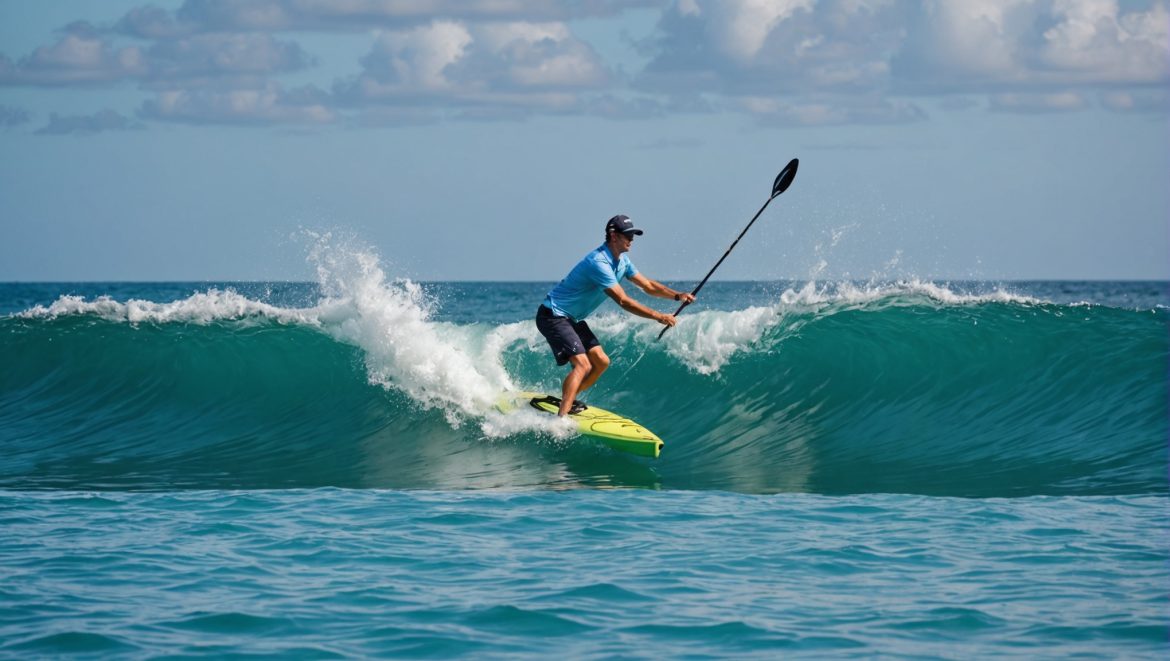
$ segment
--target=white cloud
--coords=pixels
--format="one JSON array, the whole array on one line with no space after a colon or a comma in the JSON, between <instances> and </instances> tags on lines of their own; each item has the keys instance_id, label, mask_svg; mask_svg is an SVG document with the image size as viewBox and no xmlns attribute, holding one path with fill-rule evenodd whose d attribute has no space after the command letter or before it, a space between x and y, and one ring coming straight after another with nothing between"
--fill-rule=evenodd
<instances>
[{"instance_id":1,"label":"white cloud","mask_svg":"<svg viewBox=\"0 0 1170 661\"><path fill-rule=\"evenodd\" d=\"M118 27L128 34L149 38L208 31L368 30L373 29L397 29L438 19L479 21L500 20L547 21L580 17L613 15L629 8L662 6L665 0L598 0L559 2L544 0L188 0L174 13L150 7L137 8L128 12Z\"/></svg>"},{"instance_id":2,"label":"white cloud","mask_svg":"<svg viewBox=\"0 0 1170 661\"><path fill-rule=\"evenodd\" d=\"M805 98L789 101L768 97L744 97L738 100L744 110L755 116L763 125L792 126L821 126L855 124L893 124L923 121L927 116L923 109L910 101L865 97L828 96L819 98Z\"/></svg>"},{"instance_id":3,"label":"white cloud","mask_svg":"<svg viewBox=\"0 0 1170 661\"><path fill-rule=\"evenodd\" d=\"M1044 41L1040 53L1043 62L1057 70L1088 78L1094 82L1136 84L1166 82L1170 72L1170 14L1164 5L1158 4L1145 11L1133 11L1123 15L1116 0L1054 0L1053 13L1061 22L1043 33Z\"/></svg>"},{"instance_id":4,"label":"white cloud","mask_svg":"<svg viewBox=\"0 0 1170 661\"><path fill-rule=\"evenodd\" d=\"M1080 93L1069 91L1052 93L1012 93L994 94L989 97L989 108L994 111L1026 113L1081 110L1088 107L1088 100Z\"/></svg>"},{"instance_id":5,"label":"white cloud","mask_svg":"<svg viewBox=\"0 0 1170 661\"><path fill-rule=\"evenodd\" d=\"M909 121L923 117L920 110L904 104L892 104L878 98L889 86L891 54L896 50L906 29L895 0L829 0L818 2L795 0L776 2L692 0L663 15L656 37L644 46L653 59L635 80L639 88L676 97L720 96L731 101L720 106L738 108L771 123L833 124L867 118L871 121Z\"/></svg>"},{"instance_id":6,"label":"white cloud","mask_svg":"<svg viewBox=\"0 0 1170 661\"><path fill-rule=\"evenodd\" d=\"M151 100L145 102L139 112L139 116L147 119L196 124L329 124L337 119L336 112L330 107L326 94L315 88L309 87L287 90L275 83L269 83L260 89L214 90L171 90L160 92Z\"/></svg>"},{"instance_id":7,"label":"white cloud","mask_svg":"<svg viewBox=\"0 0 1170 661\"><path fill-rule=\"evenodd\" d=\"M0 55L0 85L55 86L85 84L111 84L129 80L155 85L188 84L192 78L203 78L208 83L217 78L230 83L242 76L256 77L298 70L307 67L311 59L296 43L278 40L267 34L200 34L174 39L161 40L149 46L116 47L108 35L87 24L78 23L69 27L56 43L36 49L29 55L14 63Z\"/></svg>"},{"instance_id":8,"label":"white cloud","mask_svg":"<svg viewBox=\"0 0 1170 661\"><path fill-rule=\"evenodd\" d=\"M408 30L381 32L371 52L362 59L363 71L357 78L337 84L335 90L340 99L353 106L386 105L424 105L438 112L454 111L466 118L520 117L533 111L560 113L589 108L582 93L600 89L611 77L593 48L576 38L564 23L507 22L467 23L451 21L438 21Z\"/></svg>"},{"instance_id":9,"label":"white cloud","mask_svg":"<svg viewBox=\"0 0 1170 661\"><path fill-rule=\"evenodd\" d=\"M520 88L560 88L591 87L604 83L608 75L598 55L588 45L574 37L564 23L552 23L511 22L507 23L488 23L476 27L476 39L493 61L489 66L496 69L505 83Z\"/></svg>"},{"instance_id":10,"label":"white cloud","mask_svg":"<svg viewBox=\"0 0 1170 661\"><path fill-rule=\"evenodd\" d=\"M1021 73L1017 63L1020 37L1038 17L1036 0L924 0L919 11L911 11L907 17L907 38L900 52L901 72L903 76L928 78L936 76L945 80L970 80L1008 79Z\"/></svg>"},{"instance_id":11,"label":"white cloud","mask_svg":"<svg viewBox=\"0 0 1170 661\"><path fill-rule=\"evenodd\" d=\"M37 130L35 134L44 135L91 134L107 131L113 131L132 130L144 128L142 124L124 116L110 109L106 109L90 115L79 115L63 116L51 112L49 121L45 126Z\"/></svg>"},{"instance_id":12,"label":"white cloud","mask_svg":"<svg viewBox=\"0 0 1170 661\"><path fill-rule=\"evenodd\" d=\"M164 38L145 46L116 47L111 41L112 35L85 23L74 23L56 43L40 48L15 63L0 56L0 84L49 86L112 84L127 81L138 82L142 88L159 91L156 97L142 105L141 117L164 121L247 123L324 123L336 119L327 95L321 92L286 92L280 85L268 80L268 76L304 69L312 60L295 42L277 40L269 34L206 33ZM109 110L89 116L53 116L39 134L84 133L142 127Z\"/></svg>"},{"instance_id":13,"label":"white cloud","mask_svg":"<svg viewBox=\"0 0 1170 661\"><path fill-rule=\"evenodd\" d=\"M813 0L726 0L711 4L707 14L717 49L739 62L750 62L760 51L768 35L777 24L793 15L797 11L812 11Z\"/></svg>"},{"instance_id":14,"label":"white cloud","mask_svg":"<svg viewBox=\"0 0 1170 661\"><path fill-rule=\"evenodd\" d=\"M664 14L658 28L658 35L645 46L652 59L639 81L647 87L668 90L687 88L727 94L788 94L831 89L872 89L884 86L889 72L888 60L905 28L889 1L833 0L817 3L806 0L787 0L776 2L693 0L688 6Z\"/></svg>"},{"instance_id":15,"label":"white cloud","mask_svg":"<svg viewBox=\"0 0 1170 661\"><path fill-rule=\"evenodd\" d=\"M195 77L208 77L241 75L266 75L300 70L308 66L311 59L296 43L277 40L266 34L219 34L195 35L178 39L160 41L147 49L144 60L148 72L145 77L154 80L179 80Z\"/></svg>"},{"instance_id":16,"label":"white cloud","mask_svg":"<svg viewBox=\"0 0 1170 661\"><path fill-rule=\"evenodd\" d=\"M872 117L877 121L917 116L914 112L893 111L888 99L921 95L1004 95L991 103L995 109L1061 110L1085 106L1085 94L1094 89L1163 86L1170 82L1170 17L1164 0L1134 0L1123 7L1115 0L780 0L685 0L663 14L654 37L642 44L651 61L635 81L640 88L660 94L723 97L738 102L745 111L769 119L779 116L806 123L836 122L839 118ZM854 112L862 106L875 112Z\"/></svg>"},{"instance_id":17,"label":"white cloud","mask_svg":"<svg viewBox=\"0 0 1170 661\"><path fill-rule=\"evenodd\" d=\"M1013 88L1025 92L1074 86L1119 85L1155 85L1170 82L1170 16L1161 0L1145 8L1123 11L1116 0L971 0L961 3L942 0L929 0L910 24L910 33L894 67L898 84L907 91L943 92L976 90L994 92Z\"/></svg>"},{"instance_id":18,"label":"white cloud","mask_svg":"<svg viewBox=\"0 0 1170 661\"><path fill-rule=\"evenodd\" d=\"M594 47L574 33L572 18L614 14L635 6L661 6L660 0L187 0L174 12L146 5L131 10L107 30L80 21L66 27L56 41L16 60L0 55L0 86L136 85L155 95L141 109L143 118L196 122L413 122L447 118L509 119L539 114L587 113L611 117L656 116L665 112L742 112L771 124L822 124L917 121L926 116L910 99L926 95L957 96L997 111L1034 112L1075 109L1093 105L1119 110L1165 112L1165 91L1170 84L1170 15L1163 0L678 0L663 12L654 34L638 43L649 64L632 74L608 65ZM375 41L354 75L312 87L287 90L280 77L293 72L311 72L315 59L297 43L274 33L291 30L373 32Z\"/></svg>"},{"instance_id":19,"label":"white cloud","mask_svg":"<svg viewBox=\"0 0 1170 661\"><path fill-rule=\"evenodd\" d=\"M434 91L453 87L444 71L463 57L473 38L465 26L451 21L438 21L409 31L383 33L378 39L372 51L363 61L366 68L378 82L404 89Z\"/></svg>"},{"instance_id":20,"label":"white cloud","mask_svg":"<svg viewBox=\"0 0 1170 661\"><path fill-rule=\"evenodd\" d=\"M51 86L116 82L144 74L147 70L142 51L136 47L115 48L89 24L79 22L68 26L59 40L53 44L37 48L29 55L16 62L0 55L0 85L26 85Z\"/></svg>"},{"instance_id":21,"label":"white cloud","mask_svg":"<svg viewBox=\"0 0 1170 661\"><path fill-rule=\"evenodd\" d=\"M1170 89L1160 89L1129 91L1120 91L1116 90L1104 92L1100 95L1101 105L1112 110L1123 112L1148 112L1165 113L1170 112Z\"/></svg>"}]
</instances>

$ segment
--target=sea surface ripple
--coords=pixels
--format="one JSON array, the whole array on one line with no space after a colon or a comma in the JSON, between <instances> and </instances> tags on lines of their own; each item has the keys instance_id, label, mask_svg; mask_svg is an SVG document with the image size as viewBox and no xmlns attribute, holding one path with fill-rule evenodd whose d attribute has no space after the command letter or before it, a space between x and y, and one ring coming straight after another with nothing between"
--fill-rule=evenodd
<instances>
[{"instance_id":1,"label":"sea surface ripple","mask_svg":"<svg viewBox=\"0 0 1170 661\"><path fill-rule=\"evenodd\" d=\"M14 656L272 655L327 659L347 656L517 658L775 658L776 654L839 657L905 656L1062 658L1072 656L1159 658L1167 644L1167 586L1170 579L1166 498L1155 496L968 499L889 495L840 496L589 490L514 492L415 492L321 489L240 492L192 491L170 493L0 492L0 593L0 654Z\"/></svg>"}]
</instances>

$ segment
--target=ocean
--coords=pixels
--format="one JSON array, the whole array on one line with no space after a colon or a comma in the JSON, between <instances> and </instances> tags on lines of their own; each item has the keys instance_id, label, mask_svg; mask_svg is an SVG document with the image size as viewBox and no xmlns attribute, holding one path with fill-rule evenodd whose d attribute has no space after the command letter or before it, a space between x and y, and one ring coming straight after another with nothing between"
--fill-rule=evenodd
<instances>
[{"instance_id":1,"label":"ocean","mask_svg":"<svg viewBox=\"0 0 1170 661\"><path fill-rule=\"evenodd\" d=\"M1026 657L1164 658L1170 643L1170 385L1170 288L1166 282L1007 282L872 281L712 282L660 342L657 325L607 305L590 321L614 362L584 401L633 417L667 442L658 461L616 453L536 413L500 415L492 404L507 389L558 390L562 376L531 320L550 283L418 283L388 276L368 253L339 250L318 259L318 280L310 283L0 283L0 657L57 657L529 658Z\"/></svg>"}]
</instances>

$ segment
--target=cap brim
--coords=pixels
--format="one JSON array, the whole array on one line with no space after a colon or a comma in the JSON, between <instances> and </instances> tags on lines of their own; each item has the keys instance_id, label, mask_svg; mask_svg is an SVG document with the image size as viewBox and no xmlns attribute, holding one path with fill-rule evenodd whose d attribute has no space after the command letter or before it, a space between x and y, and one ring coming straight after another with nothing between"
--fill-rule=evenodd
<instances>
[{"instance_id":1,"label":"cap brim","mask_svg":"<svg viewBox=\"0 0 1170 661\"><path fill-rule=\"evenodd\" d=\"M626 234L643 235L644 231L640 229L632 228L621 233Z\"/></svg>"}]
</instances>

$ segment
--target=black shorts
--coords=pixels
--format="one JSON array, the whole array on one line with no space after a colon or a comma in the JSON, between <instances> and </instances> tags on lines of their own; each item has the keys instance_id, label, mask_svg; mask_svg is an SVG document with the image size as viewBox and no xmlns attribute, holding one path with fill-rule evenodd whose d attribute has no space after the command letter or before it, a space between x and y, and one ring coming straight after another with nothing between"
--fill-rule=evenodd
<instances>
[{"instance_id":1,"label":"black shorts","mask_svg":"<svg viewBox=\"0 0 1170 661\"><path fill-rule=\"evenodd\" d=\"M573 355L584 354L591 348L600 346L600 342L584 321L573 321L566 317L556 317L548 307L541 305L538 309L536 316L536 326L549 343L558 365L565 365Z\"/></svg>"}]
</instances>

